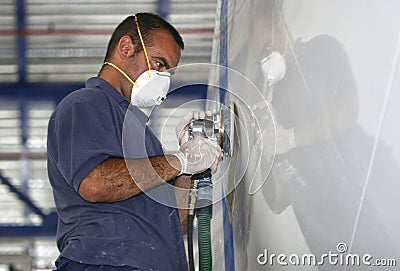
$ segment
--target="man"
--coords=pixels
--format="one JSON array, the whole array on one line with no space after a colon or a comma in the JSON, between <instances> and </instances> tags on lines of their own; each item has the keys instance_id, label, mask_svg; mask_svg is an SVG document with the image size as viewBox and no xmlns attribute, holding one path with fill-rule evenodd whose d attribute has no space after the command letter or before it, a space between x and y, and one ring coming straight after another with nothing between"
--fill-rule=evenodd
<instances>
[{"instance_id":1,"label":"man","mask_svg":"<svg viewBox=\"0 0 400 271\"><path fill-rule=\"evenodd\" d=\"M56 262L58 270L187 270L182 234L185 230L186 212L162 203L154 195L167 198L168 202L176 205L174 189L168 182L174 180L174 187L188 188L190 181L186 175L175 179L180 173L197 173L209 168L215 169L222 151L213 141L200 137L190 140L182 140L186 124L192 119L190 114L179 124L178 137L181 143L180 152L174 155L163 155L161 144L146 125L147 117L135 106L129 106L129 102L143 104L159 104L165 93L159 94L169 88L169 75L166 70L177 66L184 46L181 36L171 25L155 14L139 13L125 19L114 31L109 42L104 64L97 77L87 80L85 88L72 92L60 102L50 119L48 130L48 172L59 217L57 240L60 256ZM177 201L187 203L186 197Z\"/></svg>"}]
</instances>

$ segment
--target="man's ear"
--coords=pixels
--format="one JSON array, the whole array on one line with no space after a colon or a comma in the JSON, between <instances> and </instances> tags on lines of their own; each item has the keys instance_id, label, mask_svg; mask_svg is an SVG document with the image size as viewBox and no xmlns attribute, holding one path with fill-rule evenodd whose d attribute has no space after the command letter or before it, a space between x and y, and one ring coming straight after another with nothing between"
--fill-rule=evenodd
<instances>
[{"instance_id":1,"label":"man's ear","mask_svg":"<svg viewBox=\"0 0 400 271\"><path fill-rule=\"evenodd\" d=\"M134 46L131 39L128 35L124 35L119 41L118 46L118 53L121 59L124 59L129 57L133 55L134 51Z\"/></svg>"}]
</instances>

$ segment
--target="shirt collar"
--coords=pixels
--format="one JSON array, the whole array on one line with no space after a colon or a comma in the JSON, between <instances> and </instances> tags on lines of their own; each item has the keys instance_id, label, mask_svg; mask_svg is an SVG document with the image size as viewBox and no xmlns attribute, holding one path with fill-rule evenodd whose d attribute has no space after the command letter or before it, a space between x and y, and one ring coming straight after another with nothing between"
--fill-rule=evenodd
<instances>
[{"instance_id":1,"label":"shirt collar","mask_svg":"<svg viewBox=\"0 0 400 271\"><path fill-rule=\"evenodd\" d=\"M110 84L105 80L99 77L92 77L86 81L86 87L89 88L98 88L105 92L105 94L109 96L113 99L117 101L118 103L122 103L125 102L129 104L129 101L119 92Z\"/></svg>"},{"instance_id":2,"label":"shirt collar","mask_svg":"<svg viewBox=\"0 0 400 271\"><path fill-rule=\"evenodd\" d=\"M92 77L86 81L86 87L89 88L98 88L104 92L107 95L119 103L122 104L128 108L129 107L129 110L136 115L136 116L141 122L146 123L148 120L148 116L138 108L135 106L128 106L130 105L129 101L119 92L110 84L105 80L103 78L97 77Z\"/></svg>"}]
</instances>

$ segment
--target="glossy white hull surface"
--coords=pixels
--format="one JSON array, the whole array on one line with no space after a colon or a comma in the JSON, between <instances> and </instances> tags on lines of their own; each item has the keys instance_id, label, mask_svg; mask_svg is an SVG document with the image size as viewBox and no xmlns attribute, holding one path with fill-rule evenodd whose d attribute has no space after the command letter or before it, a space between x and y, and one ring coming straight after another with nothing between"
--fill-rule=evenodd
<instances>
[{"instance_id":1,"label":"glossy white hull surface","mask_svg":"<svg viewBox=\"0 0 400 271\"><path fill-rule=\"evenodd\" d=\"M320 0L220 0L217 22L214 51L214 63L226 65L244 76L242 80L234 71L214 73L209 82L223 86L228 90L223 97L210 93L210 99L220 100L232 110L230 138L231 156L224 159L214 181L221 181L223 194L231 192L224 202L216 203L213 223L214 270L398 270L400 263L400 217L398 209L400 205L400 58L400 2L395 0L376 1ZM279 52L286 66L282 74L279 62L268 71L261 68L272 51Z\"/></svg>"}]
</instances>

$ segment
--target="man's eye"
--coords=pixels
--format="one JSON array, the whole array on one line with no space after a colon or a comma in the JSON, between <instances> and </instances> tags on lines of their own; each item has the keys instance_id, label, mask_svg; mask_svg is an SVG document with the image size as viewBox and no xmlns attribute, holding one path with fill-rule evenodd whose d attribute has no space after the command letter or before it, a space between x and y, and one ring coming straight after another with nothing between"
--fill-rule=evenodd
<instances>
[{"instance_id":1,"label":"man's eye","mask_svg":"<svg viewBox=\"0 0 400 271\"><path fill-rule=\"evenodd\" d=\"M157 67L160 68L160 69L165 67L166 66L162 63L157 61L156 64Z\"/></svg>"}]
</instances>

